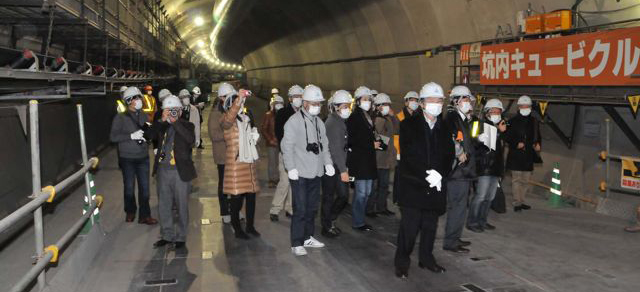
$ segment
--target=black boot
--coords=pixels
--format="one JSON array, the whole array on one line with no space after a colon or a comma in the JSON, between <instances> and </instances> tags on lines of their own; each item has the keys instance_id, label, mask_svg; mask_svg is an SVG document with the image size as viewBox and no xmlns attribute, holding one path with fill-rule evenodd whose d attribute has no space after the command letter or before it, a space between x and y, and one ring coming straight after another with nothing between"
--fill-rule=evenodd
<instances>
[{"instance_id":1,"label":"black boot","mask_svg":"<svg viewBox=\"0 0 640 292\"><path fill-rule=\"evenodd\" d=\"M234 230L235 237L239 239L250 239L250 237L243 231L240 223L239 214L240 210L242 207L242 200L243 198L239 196L235 196L235 197L230 199L229 202L231 210L231 224Z\"/></svg>"}]
</instances>

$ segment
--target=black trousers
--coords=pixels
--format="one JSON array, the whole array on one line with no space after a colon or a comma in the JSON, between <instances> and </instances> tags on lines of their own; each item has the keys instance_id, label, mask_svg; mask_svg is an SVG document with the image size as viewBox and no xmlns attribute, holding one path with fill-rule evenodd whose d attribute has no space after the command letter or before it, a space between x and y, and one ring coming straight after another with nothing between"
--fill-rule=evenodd
<instances>
[{"instance_id":1,"label":"black trousers","mask_svg":"<svg viewBox=\"0 0 640 292\"><path fill-rule=\"evenodd\" d=\"M348 195L349 188L348 183L342 182L339 173L334 174L336 175L330 176L324 175L322 178L322 195L321 218L321 224L323 229L328 229L332 226L331 223L336 220L339 215L346 206L348 202ZM337 169L337 167L333 166Z\"/></svg>"},{"instance_id":2,"label":"black trousers","mask_svg":"<svg viewBox=\"0 0 640 292\"><path fill-rule=\"evenodd\" d=\"M439 215L436 212L412 208L401 207L401 220L398 235L397 244L397 248L395 256L395 267L401 269L407 270L410 265L410 256L413 250L418 233L420 233L419 252L419 262L425 265L431 265L436 263L432 253L438 224L438 219Z\"/></svg>"},{"instance_id":3,"label":"black trousers","mask_svg":"<svg viewBox=\"0 0 640 292\"><path fill-rule=\"evenodd\" d=\"M223 164L217 164L218 176L218 194L220 209L220 215L223 216L229 215L230 210L228 201L227 197L223 192L223 185L224 177L225 165Z\"/></svg>"},{"instance_id":4,"label":"black trousers","mask_svg":"<svg viewBox=\"0 0 640 292\"><path fill-rule=\"evenodd\" d=\"M247 202L245 211L246 213L246 228L249 229L254 228L254 224L256 201L256 193L246 193L248 194L234 195L230 195L228 200L231 210L231 222L233 227L235 231L241 230L239 215L243 205L243 201L246 199Z\"/></svg>"}]
</instances>

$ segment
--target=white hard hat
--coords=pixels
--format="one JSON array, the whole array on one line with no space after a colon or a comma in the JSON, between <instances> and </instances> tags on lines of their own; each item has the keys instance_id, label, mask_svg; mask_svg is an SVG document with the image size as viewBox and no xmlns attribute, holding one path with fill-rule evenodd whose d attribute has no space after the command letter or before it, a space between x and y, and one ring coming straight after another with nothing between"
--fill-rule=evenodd
<instances>
[{"instance_id":1,"label":"white hard hat","mask_svg":"<svg viewBox=\"0 0 640 292\"><path fill-rule=\"evenodd\" d=\"M284 99L279 95L275 95L271 100L270 103L284 103Z\"/></svg>"},{"instance_id":2,"label":"white hard hat","mask_svg":"<svg viewBox=\"0 0 640 292\"><path fill-rule=\"evenodd\" d=\"M475 98L471 93L468 87L463 85L459 85L452 88L450 95L450 97L468 97L472 100L475 100Z\"/></svg>"},{"instance_id":3,"label":"white hard hat","mask_svg":"<svg viewBox=\"0 0 640 292\"><path fill-rule=\"evenodd\" d=\"M126 86L121 86L120 88L120 92L121 94L125 92L126 91L128 87Z\"/></svg>"},{"instance_id":4,"label":"white hard hat","mask_svg":"<svg viewBox=\"0 0 640 292\"><path fill-rule=\"evenodd\" d=\"M201 93L201 91L199 87L197 86L195 87L194 87L192 91L194 95L195 94L200 95Z\"/></svg>"},{"instance_id":5,"label":"white hard hat","mask_svg":"<svg viewBox=\"0 0 640 292\"><path fill-rule=\"evenodd\" d=\"M520 97L517 102L517 105L532 105L532 101L530 97L526 95L524 95Z\"/></svg>"},{"instance_id":6,"label":"white hard hat","mask_svg":"<svg viewBox=\"0 0 640 292\"><path fill-rule=\"evenodd\" d=\"M337 90L332 96L330 100L331 105L332 104L337 104L352 103L353 99L351 95L348 91L344 90Z\"/></svg>"},{"instance_id":7,"label":"white hard hat","mask_svg":"<svg viewBox=\"0 0 640 292\"><path fill-rule=\"evenodd\" d=\"M354 93L355 98L358 99L364 96L371 96L372 94L370 89L365 86L361 86L357 88Z\"/></svg>"},{"instance_id":8,"label":"white hard hat","mask_svg":"<svg viewBox=\"0 0 640 292\"><path fill-rule=\"evenodd\" d=\"M378 91L373 89L371 89L370 92L372 96L376 96L378 93Z\"/></svg>"},{"instance_id":9,"label":"white hard hat","mask_svg":"<svg viewBox=\"0 0 640 292\"><path fill-rule=\"evenodd\" d=\"M323 97L321 89L317 86L311 84L306 86L303 92L302 96L302 100L305 101L309 101L313 102L324 101L324 97Z\"/></svg>"},{"instance_id":10,"label":"white hard hat","mask_svg":"<svg viewBox=\"0 0 640 292\"><path fill-rule=\"evenodd\" d=\"M434 82L430 82L426 84L425 84L420 91L420 97L423 98L427 98L432 97L444 99L444 95L442 87L438 84Z\"/></svg>"},{"instance_id":11,"label":"white hard hat","mask_svg":"<svg viewBox=\"0 0 640 292\"><path fill-rule=\"evenodd\" d=\"M183 89L179 91L178 97L182 98L185 97L190 97L191 95L187 89Z\"/></svg>"},{"instance_id":12,"label":"white hard hat","mask_svg":"<svg viewBox=\"0 0 640 292\"><path fill-rule=\"evenodd\" d=\"M296 95L302 95L304 90L303 89L303 88L298 85L294 85L290 87L288 91L288 96L290 97Z\"/></svg>"},{"instance_id":13,"label":"white hard hat","mask_svg":"<svg viewBox=\"0 0 640 292\"><path fill-rule=\"evenodd\" d=\"M278 94L279 92L280 91L276 88L272 88L271 90L271 94Z\"/></svg>"},{"instance_id":14,"label":"white hard hat","mask_svg":"<svg viewBox=\"0 0 640 292\"><path fill-rule=\"evenodd\" d=\"M406 100L411 98L420 99L420 98L417 92L413 91L408 91L410 92L407 92L403 99Z\"/></svg>"},{"instance_id":15,"label":"white hard hat","mask_svg":"<svg viewBox=\"0 0 640 292\"><path fill-rule=\"evenodd\" d=\"M164 99L162 103L162 109L179 108L183 106L179 99L175 96L174 95L170 95L165 98Z\"/></svg>"},{"instance_id":16,"label":"white hard hat","mask_svg":"<svg viewBox=\"0 0 640 292\"><path fill-rule=\"evenodd\" d=\"M388 103L391 103L391 99L390 98L387 94L383 93L380 93L376 95L374 99L374 104L376 105Z\"/></svg>"},{"instance_id":17,"label":"white hard hat","mask_svg":"<svg viewBox=\"0 0 640 292\"><path fill-rule=\"evenodd\" d=\"M171 93L168 89L165 88L165 89L160 90L158 94L158 97L160 101L161 101L166 97L172 94Z\"/></svg>"},{"instance_id":18,"label":"white hard hat","mask_svg":"<svg viewBox=\"0 0 640 292\"><path fill-rule=\"evenodd\" d=\"M484 107L484 110L488 110L492 108L498 108L502 110L504 110L502 102L499 99L495 98L487 101Z\"/></svg>"},{"instance_id":19,"label":"white hard hat","mask_svg":"<svg viewBox=\"0 0 640 292\"><path fill-rule=\"evenodd\" d=\"M236 91L231 84L227 83L222 83L219 85L218 92L218 97L231 95L237 93Z\"/></svg>"},{"instance_id":20,"label":"white hard hat","mask_svg":"<svg viewBox=\"0 0 640 292\"><path fill-rule=\"evenodd\" d=\"M137 96L141 96L142 94L138 88L134 86L131 86L126 89L123 94L123 99L128 103L133 98Z\"/></svg>"}]
</instances>

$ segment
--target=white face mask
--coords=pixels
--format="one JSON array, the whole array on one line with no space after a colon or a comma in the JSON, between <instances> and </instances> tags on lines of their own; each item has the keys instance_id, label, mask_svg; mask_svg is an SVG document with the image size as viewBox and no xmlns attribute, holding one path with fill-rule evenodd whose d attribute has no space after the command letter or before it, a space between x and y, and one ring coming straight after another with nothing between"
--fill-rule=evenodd
<instances>
[{"instance_id":1,"label":"white face mask","mask_svg":"<svg viewBox=\"0 0 640 292\"><path fill-rule=\"evenodd\" d=\"M439 103L425 103L425 104L424 108L425 112L434 117L436 117L441 114L443 105Z\"/></svg>"},{"instance_id":2,"label":"white face mask","mask_svg":"<svg viewBox=\"0 0 640 292\"><path fill-rule=\"evenodd\" d=\"M299 108L302 104L302 99L300 98L294 98L292 101L292 105L297 108Z\"/></svg>"},{"instance_id":3,"label":"white face mask","mask_svg":"<svg viewBox=\"0 0 640 292\"><path fill-rule=\"evenodd\" d=\"M493 114L489 116L489 120L493 123L495 124L499 123L502 119L501 115L493 115Z\"/></svg>"},{"instance_id":4,"label":"white face mask","mask_svg":"<svg viewBox=\"0 0 640 292\"><path fill-rule=\"evenodd\" d=\"M531 109L529 108L525 108L523 109L519 109L519 113L524 116L529 116L531 112Z\"/></svg>"},{"instance_id":5,"label":"white face mask","mask_svg":"<svg viewBox=\"0 0 640 292\"><path fill-rule=\"evenodd\" d=\"M408 108L412 110L413 111L417 110L419 106L418 102L414 101L410 101L408 105Z\"/></svg>"},{"instance_id":6,"label":"white face mask","mask_svg":"<svg viewBox=\"0 0 640 292\"><path fill-rule=\"evenodd\" d=\"M138 99L134 101L134 106L136 110L140 110L143 106L142 100Z\"/></svg>"},{"instance_id":7,"label":"white face mask","mask_svg":"<svg viewBox=\"0 0 640 292\"><path fill-rule=\"evenodd\" d=\"M182 103L185 107L186 106L190 104L190 99L188 98L184 98L182 99Z\"/></svg>"},{"instance_id":8,"label":"white face mask","mask_svg":"<svg viewBox=\"0 0 640 292\"><path fill-rule=\"evenodd\" d=\"M389 110L390 110L389 106L383 106L380 111L380 113L384 116L388 115L389 114Z\"/></svg>"},{"instance_id":9,"label":"white face mask","mask_svg":"<svg viewBox=\"0 0 640 292\"><path fill-rule=\"evenodd\" d=\"M317 116L320 112L321 108L320 106L309 106L309 111L308 109L309 114L313 116Z\"/></svg>"},{"instance_id":10,"label":"white face mask","mask_svg":"<svg viewBox=\"0 0 640 292\"><path fill-rule=\"evenodd\" d=\"M282 109L284 106L282 104L278 103L279 104L275 104L274 107L276 111Z\"/></svg>"},{"instance_id":11,"label":"white face mask","mask_svg":"<svg viewBox=\"0 0 640 292\"><path fill-rule=\"evenodd\" d=\"M339 115L342 119L346 119L350 116L351 112L352 111L348 108L344 108L339 111Z\"/></svg>"},{"instance_id":12,"label":"white face mask","mask_svg":"<svg viewBox=\"0 0 640 292\"><path fill-rule=\"evenodd\" d=\"M462 102L459 107L461 112L465 114L472 110L472 107L470 103L468 102Z\"/></svg>"},{"instance_id":13,"label":"white face mask","mask_svg":"<svg viewBox=\"0 0 640 292\"><path fill-rule=\"evenodd\" d=\"M369 101L361 101L359 106L362 110L367 111L369 111L371 107L371 102Z\"/></svg>"}]
</instances>

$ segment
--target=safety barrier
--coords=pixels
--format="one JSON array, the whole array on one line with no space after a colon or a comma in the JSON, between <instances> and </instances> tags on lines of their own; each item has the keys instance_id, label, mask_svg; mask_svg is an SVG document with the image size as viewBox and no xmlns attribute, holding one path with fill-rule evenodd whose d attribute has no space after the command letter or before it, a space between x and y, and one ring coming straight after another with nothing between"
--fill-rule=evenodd
<instances>
[{"instance_id":1,"label":"safety barrier","mask_svg":"<svg viewBox=\"0 0 640 292\"><path fill-rule=\"evenodd\" d=\"M31 100L29 106L31 164L33 193L30 197L32 200L7 216L0 221L0 233L13 226L22 218L33 212L35 236L36 262L34 266L9 290L13 292L23 291L36 277L39 289L44 289L46 285L45 268L51 263L58 262L59 251L65 247L88 221L93 225L95 213L104 199L98 195L92 195L90 183L90 170L96 168L99 161L97 157L88 158L84 129L84 124L82 112L82 105L77 104L78 118L83 165L80 169L54 186L41 187L38 105L37 100ZM44 247L44 237L42 209L42 205L46 202L50 203L54 201L56 194L61 192L81 178L84 175L87 194L84 199L86 206L86 211L65 233L55 244Z\"/></svg>"},{"instance_id":2,"label":"safety barrier","mask_svg":"<svg viewBox=\"0 0 640 292\"><path fill-rule=\"evenodd\" d=\"M601 192L605 192L605 198L609 198L610 194L610 191L615 191L613 192L637 196L640 196L640 192L635 192L630 190L626 190L621 188L611 187L610 184L610 164L612 159L615 160L621 161L626 158L620 155L610 154L610 120L605 118L606 132L606 150L599 152L599 158L605 162L605 180L600 182L599 188Z\"/></svg>"}]
</instances>

